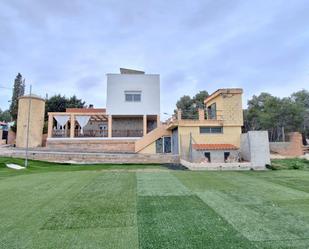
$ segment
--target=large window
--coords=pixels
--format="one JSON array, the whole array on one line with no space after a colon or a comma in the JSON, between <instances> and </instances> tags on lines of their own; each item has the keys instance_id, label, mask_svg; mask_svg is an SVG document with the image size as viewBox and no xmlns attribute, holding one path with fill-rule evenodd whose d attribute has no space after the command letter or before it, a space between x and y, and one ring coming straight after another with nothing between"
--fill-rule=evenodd
<instances>
[{"instance_id":1,"label":"large window","mask_svg":"<svg viewBox=\"0 0 309 249\"><path fill-rule=\"evenodd\" d=\"M223 133L223 127L200 127L200 133L204 133L213 134Z\"/></svg>"},{"instance_id":2,"label":"large window","mask_svg":"<svg viewBox=\"0 0 309 249\"><path fill-rule=\"evenodd\" d=\"M171 137L167 136L165 137L163 137L156 140L156 153L171 153Z\"/></svg>"},{"instance_id":3,"label":"large window","mask_svg":"<svg viewBox=\"0 0 309 249\"><path fill-rule=\"evenodd\" d=\"M125 91L125 101L128 102L140 102L141 100L141 91Z\"/></svg>"}]
</instances>

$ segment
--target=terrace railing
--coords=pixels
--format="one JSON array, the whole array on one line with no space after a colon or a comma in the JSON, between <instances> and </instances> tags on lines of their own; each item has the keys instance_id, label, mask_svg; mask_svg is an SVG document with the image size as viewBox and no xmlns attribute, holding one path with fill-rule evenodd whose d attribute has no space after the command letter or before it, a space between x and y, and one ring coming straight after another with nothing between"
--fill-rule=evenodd
<instances>
[{"instance_id":1,"label":"terrace railing","mask_svg":"<svg viewBox=\"0 0 309 249\"><path fill-rule=\"evenodd\" d=\"M52 132L52 137L61 138L70 137L69 130L67 129L68 130L64 129L53 129Z\"/></svg>"},{"instance_id":2,"label":"terrace railing","mask_svg":"<svg viewBox=\"0 0 309 249\"><path fill-rule=\"evenodd\" d=\"M112 137L142 137L143 135L143 130L112 130Z\"/></svg>"},{"instance_id":3,"label":"terrace railing","mask_svg":"<svg viewBox=\"0 0 309 249\"><path fill-rule=\"evenodd\" d=\"M77 128L74 133L74 136L77 137L108 137L108 131L106 130L83 130L83 132L82 134L80 129L77 130Z\"/></svg>"}]
</instances>

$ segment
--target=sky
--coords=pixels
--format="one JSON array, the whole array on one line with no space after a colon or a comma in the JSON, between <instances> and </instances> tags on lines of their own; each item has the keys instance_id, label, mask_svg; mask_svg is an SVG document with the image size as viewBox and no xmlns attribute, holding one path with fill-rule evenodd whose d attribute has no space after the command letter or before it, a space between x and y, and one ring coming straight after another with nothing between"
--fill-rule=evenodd
<instances>
[{"instance_id":1,"label":"sky","mask_svg":"<svg viewBox=\"0 0 309 249\"><path fill-rule=\"evenodd\" d=\"M178 99L184 95L192 96L203 89L211 93L219 88L232 87L239 87L244 89L243 103L245 108L248 99L262 92L267 92L280 97L287 96L296 91L309 88L309 0L303 0L187 0L143 0L137 1L115 0L111 1L99 0L0 0L0 106L2 110L8 108L15 76L19 71L25 77L28 92L31 83L33 92L43 97L60 93L67 96L75 95L96 107L105 107L106 95L106 73L118 73L120 67L142 70L147 73L160 74L161 80L161 113L172 113Z\"/></svg>"}]
</instances>

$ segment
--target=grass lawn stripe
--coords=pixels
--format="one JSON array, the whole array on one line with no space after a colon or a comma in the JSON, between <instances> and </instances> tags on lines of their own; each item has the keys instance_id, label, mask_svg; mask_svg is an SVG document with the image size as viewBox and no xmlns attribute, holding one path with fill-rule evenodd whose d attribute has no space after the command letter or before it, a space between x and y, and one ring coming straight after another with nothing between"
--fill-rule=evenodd
<instances>
[{"instance_id":1,"label":"grass lawn stripe","mask_svg":"<svg viewBox=\"0 0 309 249\"><path fill-rule=\"evenodd\" d=\"M298 239L309 238L309 221L308 216L305 216L307 205L302 206L298 206L300 210L296 210L288 206L294 202L307 203L308 197L308 193L283 186L261 179L252 177L252 173L245 174L233 172L229 172L220 174L212 174L212 181L221 182L217 189L213 188L213 184L206 181L210 177L207 173L195 174L191 174L191 180L189 181L181 174L176 174L179 179L189 188L195 192L199 197L219 214L223 217L247 238L253 241L274 240L279 240L288 238L293 239ZM212 187L207 187L209 183Z\"/></svg>"},{"instance_id":2,"label":"grass lawn stripe","mask_svg":"<svg viewBox=\"0 0 309 249\"><path fill-rule=\"evenodd\" d=\"M144 173L138 172L137 175L137 192L138 196L154 196L159 195L157 196L180 195L189 195L192 193L175 177L169 172Z\"/></svg>"},{"instance_id":3,"label":"grass lawn stripe","mask_svg":"<svg viewBox=\"0 0 309 249\"><path fill-rule=\"evenodd\" d=\"M192 248L196 249L203 248L219 249L226 248L233 248L237 249L244 248L255 248L257 247L239 233L229 224L201 200L196 196L193 195L187 196L138 196L138 212L139 242L140 248L165 248Z\"/></svg>"},{"instance_id":4,"label":"grass lawn stripe","mask_svg":"<svg viewBox=\"0 0 309 249\"><path fill-rule=\"evenodd\" d=\"M92 228L101 223L89 216L89 220L76 218L75 201L72 208L71 201L74 200L80 203L81 208L90 207L90 214L95 214L91 212L92 206L84 206L84 201L82 195L86 198L95 200L99 203L101 197L99 181L96 179L102 174L97 172L82 172L64 173L76 181L74 191L61 196L49 196L43 191L37 193L33 196L42 196L36 199L34 203L39 203L43 206L33 206L31 201L25 203L25 207L18 212L14 212L19 214L25 210L29 211L22 218L17 220L13 230L9 232L4 229L5 237L1 236L6 245L1 248L59 248L57 245L63 245L60 248L72 248L72 244L77 246L73 248L102 248L102 244L111 245L103 248L133 248L137 248L137 230L136 226L124 227L108 227L96 227L99 232L94 233ZM121 190L126 188L109 181L108 178L122 180L118 177L111 176L99 179L104 180L106 185L104 191L110 193L109 197L113 200L112 193L116 199L113 203L120 208L118 198L122 197L116 194ZM65 216L73 217L70 219L63 219L69 223L51 221L51 217L55 217L59 212ZM88 243L89 247L83 243L82 238L90 240L93 236L99 247L95 247L95 243ZM49 226L55 224L54 228L61 228L61 230L47 230L45 226ZM50 175L57 178L53 179L55 186L60 173ZM111 224L112 215L108 214L106 219L108 224ZM46 201L51 206L43 205L43 196L46 196ZM88 180L84 185L81 176L86 176ZM39 174L35 174L32 178L40 178ZM122 238L118 238L115 234L124 235ZM85 222L83 230L80 221ZM66 210L63 214L58 210ZM133 182L122 178L126 182ZM89 215L88 211L86 208L86 215ZM134 186L132 193L136 191ZM131 247L125 241L130 242ZM76 229L65 229L67 228L78 228ZM136 185L134 177L133 183ZM46 246L46 241L50 242ZM35 186L35 179L33 182ZM134 213L136 208L134 207Z\"/></svg>"}]
</instances>

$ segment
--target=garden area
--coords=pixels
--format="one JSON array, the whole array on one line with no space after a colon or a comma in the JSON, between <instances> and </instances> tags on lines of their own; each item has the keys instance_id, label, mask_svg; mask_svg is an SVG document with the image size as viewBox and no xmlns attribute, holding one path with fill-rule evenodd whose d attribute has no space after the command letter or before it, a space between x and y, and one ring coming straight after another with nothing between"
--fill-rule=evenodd
<instances>
[{"instance_id":1,"label":"garden area","mask_svg":"<svg viewBox=\"0 0 309 249\"><path fill-rule=\"evenodd\" d=\"M162 165L82 165L58 164L36 161L29 161L29 168L19 171L6 168L5 163L23 163L22 159L0 158L0 249L15 248L143 248L209 248L213 249L234 248L249 248L273 249L286 248L309 249L309 161L298 159L281 159L272 161L271 171L256 171L192 172L181 168Z\"/></svg>"}]
</instances>

